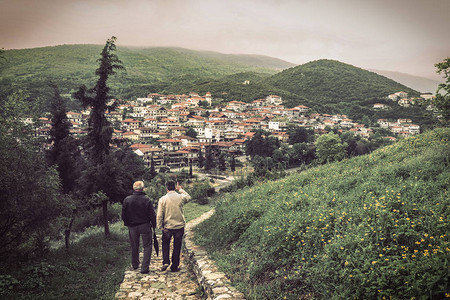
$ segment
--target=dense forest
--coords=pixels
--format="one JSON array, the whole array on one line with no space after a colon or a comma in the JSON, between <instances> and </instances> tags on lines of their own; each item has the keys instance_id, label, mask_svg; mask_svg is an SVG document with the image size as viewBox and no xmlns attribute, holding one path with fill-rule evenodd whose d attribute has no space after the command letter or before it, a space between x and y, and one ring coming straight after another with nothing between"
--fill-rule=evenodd
<instances>
[{"instance_id":1,"label":"dense forest","mask_svg":"<svg viewBox=\"0 0 450 300\"><path fill-rule=\"evenodd\" d=\"M227 55L211 52L201 52L178 48L138 48L120 47L117 52L127 69L111 80L111 86L117 97L126 99L138 96L144 96L150 92L175 92L171 86L187 86L205 79L209 79L247 71L256 71L271 74L294 65L277 59L261 56L251 56ZM81 84L87 84L93 80L96 62L101 49L100 45L63 45L61 46L4 51L4 61L0 66L1 84L0 88L3 93L10 91L10 87L23 89L35 96L47 88L49 82L56 83L63 94L69 94Z\"/></svg>"}]
</instances>

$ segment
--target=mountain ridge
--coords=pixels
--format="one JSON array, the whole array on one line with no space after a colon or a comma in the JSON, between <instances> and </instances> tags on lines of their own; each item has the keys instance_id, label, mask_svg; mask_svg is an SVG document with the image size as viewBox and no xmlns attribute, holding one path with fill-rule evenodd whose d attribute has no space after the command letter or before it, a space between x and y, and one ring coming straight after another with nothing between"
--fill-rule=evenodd
<instances>
[{"instance_id":1,"label":"mountain ridge","mask_svg":"<svg viewBox=\"0 0 450 300\"><path fill-rule=\"evenodd\" d=\"M181 48L159 47L148 48L132 47L117 47L117 54L124 64L126 71L121 71L110 78L112 90L119 96L124 98L150 92L145 90L149 88L161 92L170 87L170 81L175 77L185 74L190 76L186 80L190 83L206 79L216 78L237 73L253 71L268 74L274 74L280 70L292 66L293 64L274 58L265 56L237 55L198 51ZM69 94L79 86L83 84L90 86L95 82L95 70L98 65L97 61L103 46L88 44L62 45L27 49L5 50L3 54L5 59L0 65L0 91L7 86L15 86L25 90L35 97L51 82L57 83L62 93Z\"/></svg>"},{"instance_id":2,"label":"mountain ridge","mask_svg":"<svg viewBox=\"0 0 450 300\"><path fill-rule=\"evenodd\" d=\"M372 69L368 69L368 70L389 78L395 81L403 84L414 89L423 93L431 93L435 94L438 86L441 82L437 80L405 73L392 71L380 70Z\"/></svg>"},{"instance_id":3,"label":"mountain ridge","mask_svg":"<svg viewBox=\"0 0 450 300\"><path fill-rule=\"evenodd\" d=\"M344 113L357 120L368 115L371 119L396 117L407 118L413 115L412 109L401 108L395 103L391 111L374 112L373 104L383 100L390 94L403 90L411 96L419 96L418 92L388 78L352 65L333 60L321 59L297 66L275 58L259 55L246 55L226 54L210 51L201 51L170 47L117 47L117 54L126 69L109 78L108 83L111 89L110 96L121 99L133 99L152 93L171 94L188 93L194 91L201 93L211 92L216 99L223 102L234 100L248 102L265 97L270 94L276 94L282 97L287 108L303 105L309 106L314 112L329 113ZM0 98L4 99L16 90L21 89L30 95L29 100L34 101L39 98L50 99L53 93L52 84L57 85L62 95L69 98L82 84L92 88L97 79L95 74L102 46L87 44L82 45L78 44L14 50L5 50L4 55L5 59L0 65ZM48 102L44 106L40 111L48 111ZM80 105L72 98L73 108Z\"/></svg>"}]
</instances>

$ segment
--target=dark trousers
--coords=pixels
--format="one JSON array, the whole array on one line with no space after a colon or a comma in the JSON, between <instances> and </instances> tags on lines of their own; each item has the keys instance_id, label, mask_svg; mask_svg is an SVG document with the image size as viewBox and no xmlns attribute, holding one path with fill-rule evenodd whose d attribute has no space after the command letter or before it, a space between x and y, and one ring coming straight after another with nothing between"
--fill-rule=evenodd
<instances>
[{"instance_id":1,"label":"dark trousers","mask_svg":"<svg viewBox=\"0 0 450 300\"><path fill-rule=\"evenodd\" d=\"M139 260L139 247L140 237L142 237L143 247L143 259L141 267L141 272L146 272L149 270L149 266L151 258L152 246L152 230L151 223L140 224L142 225L130 226L128 227L131 247L132 261L132 265L134 269L138 269L140 261Z\"/></svg>"},{"instance_id":2,"label":"dark trousers","mask_svg":"<svg viewBox=\"0 0 450 300\"><path fill-rule=\"evenodd\" d=\"M184 228L179 229L168 229L162 232L162 246L163 260L163 264L170 264L169 254L171 238L173 237L174 242L172 256L171 258L172 262L171 269L173 270L179 267L180 261L180 256L182 241L184 234Z\"/></svg>"}]
</instances>

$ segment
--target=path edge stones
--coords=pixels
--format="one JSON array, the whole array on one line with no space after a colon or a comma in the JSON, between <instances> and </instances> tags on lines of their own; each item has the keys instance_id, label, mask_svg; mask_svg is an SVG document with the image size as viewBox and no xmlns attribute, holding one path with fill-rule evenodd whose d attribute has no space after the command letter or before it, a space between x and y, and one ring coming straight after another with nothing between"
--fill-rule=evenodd
<instances>
[{"instance_id":1,"label":"path edge stones","mask_svg":"<svg viewBox=\"0 0 450 300\"><path fill-rule=\"evenodd\" d=\"M183 251L185 255L185 259L184 263L187 264L194 274L197 279L198 283L203 289L208 299L216 300L223 299L233 299L240 300L245 299L243 294L231 285L231 283L225 274L225 273L219 271L214 261L208 258L206 250L193 242L193 228L197 225L210 217L215 213L215 209L212 209L199 217L191 221L186 224Z\"/></svg>"}]
</instances>

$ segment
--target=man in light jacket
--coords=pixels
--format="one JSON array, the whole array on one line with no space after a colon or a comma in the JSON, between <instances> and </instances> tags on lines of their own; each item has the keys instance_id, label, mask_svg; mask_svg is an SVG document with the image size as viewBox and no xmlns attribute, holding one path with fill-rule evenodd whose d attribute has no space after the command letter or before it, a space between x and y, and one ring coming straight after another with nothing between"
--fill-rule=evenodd
<instances>
[{"instance_id":1,"label":"man in light jacket","mask_svg":"<svg viewBox=\"0 0 450 300\"><path fill-rule=\"evenodd\" d=\"M187 192L183 190L181 186L173 181L167 181L166 186L167 194L159 199L157 213L157 225L162 231L162 242L163 264L162 271L166 270L172 261L170 268L172 272L179 272L180 256L182 241L184 234L185 221L183 209L184 204L192 198ZM169 250L172 237L174 242L173 250L171 260L169 258Z\"/></svg>"},{"instance_id":2,"label":"man in light jacket","mask_svg":"<svg viewBox=\"0 0 450 300\"><path fill-rule=\"evenodd\" d=\"M133 185L133 194L124 199L122 209L122 218L126 227L128 225L130 242L131 246L132 264L134 270L138 269L140 261L139 260L139 244L140 236L142 236L144 254L140 273L145 274L149 273L149 266L151 258L152 246L152 231L156 226L156 217L154 207L152 201L147 197L143 191L144 187L144 183L141 181L136 181Z\"/></svg>"}]
</instances>

